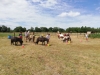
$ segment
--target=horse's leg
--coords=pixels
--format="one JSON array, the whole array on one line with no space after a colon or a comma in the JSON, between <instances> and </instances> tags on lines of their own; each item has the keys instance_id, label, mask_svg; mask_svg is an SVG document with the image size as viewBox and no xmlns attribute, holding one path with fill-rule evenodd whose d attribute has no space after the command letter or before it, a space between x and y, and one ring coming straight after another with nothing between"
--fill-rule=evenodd
<instances>
[{"instance_id":1,"label":"horse's leg","mask_svg":"<svg viewBox=\"0 0 100 75\"><path fill-rule=\"evenodd\" d=\"M35 39L35 36L33 36L33 43Z\"/></svg>"},{"instance_id":2,"label":"horse's leg","mask_svg":"<svg viewBox=\"0 0 100 75\"><path fill-rule=\"evenodd\" d=\"M44 44L43 40L42 42L42 46Z\"/></svg>"},{"instance_id":3,"label":"horse's leg","mask_svg":"<svg viewBox=\"0 0 100 75\"><path fill-rule=\"evenodd\" d=\"M71 42L71 37L70 40Z\"/></svg>"},{"instance_id":4,"label":"horse's leg","mask_svg":"<svg viewBox=\"0 0 100 75\"><path fill-rule=\"evenodd\" d=\"M15 45L17 45L16 42L18 41L15 41Z\"/></svg>"},{"instance_id":5,"label":"horse's leg","mask_svg":"<svg viewBox=\"0 0 100 75\"><path fill-rule=\"evenodd\" d=\"M30 36L29 35L28 37L29 43L31 40Z\"/></svg>"},{"instance_id":6,"label":"horse's leg","mask_svg":"<svg viewBox=\"0 0 100 75\"><path fill-rule=\"evenodd\" d=\"M26 36L26 41L27 43L28 36Z\"/></svg>"},{"instance_id":7,"label":"horse's leg","mask_svg":"<svg viewBox=\"0 0 100 75\"><path fill-rule=\"evenodd\" d=\"M27 41L28 39L30 43L30 38L28 34L27 39Z\"/></svg>"},{"instance_id":8,"label":"horse's leg","mask_svg":"<svg viewBox=\"0 0 100 75\"><path fill-rule=\"evenodd\" d=\"M40 41L36 40L36 44L38 44L38 42Z\"/></svg>"},{"instance_id":9,"label":"horse's leg","mask_svg":"<svg viewBox=\"0 0 100 75\"><path fill-rule=\"evenodd\" d=\"M63 41L64 43L66 39L64 37Z\"/></svg>"}]
</instances>

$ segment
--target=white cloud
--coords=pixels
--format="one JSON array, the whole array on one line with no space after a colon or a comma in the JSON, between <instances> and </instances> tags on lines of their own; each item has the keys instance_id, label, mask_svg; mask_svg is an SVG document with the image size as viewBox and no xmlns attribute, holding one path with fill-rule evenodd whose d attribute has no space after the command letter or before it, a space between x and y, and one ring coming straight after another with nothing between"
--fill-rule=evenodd
<instances>
[{"instance_id":1,"label":"white cloud","mask_svg":"<svg viewBox=\"0 0 100 75\"><path fill-rule=\"evenodd\" d=\"M62 17L66 17L67 15L67 13L65 12L63 12L57 16Z\"/></svg>"},{"instance_id":2,"label":"white cloud","mask_svg":"<svg viewBox=\"0 0 100 75\"><path fill-rule=\"evenodd\" d=\"M41 0L31 0L34 2L41 2Z\"/></svg>"},{"instance_id":3,"label":"white cloud","mask_svg":"<svg viewBox=\"0 0 100 75\"><path fill-rule=\"evenodd\" d=\"M78 17L74 19L74 21L69 23L68 25L73 27L77 27L75 26L79 27L83 26L92 27L99 27L99 25L100 21L99 23L100 17L99 16L87 15L80 15L82 16L78 16ZM71 21L72 21L72 20L71 19Z\"/></svg>"},{"instance_id":4,"label":"white cloud","mask_svg":"<svg viewBox=\"0 0 100 75\"><path fill-rule=\"evenodd\" d=\"M68 4L64 3L65 2L60 3L56 2L60 0L32 0L33 2L33 4L29 2L29 0L25 1L27 0L1 0L0 3L0 25L5 25L12 28L13 29L15 27L19 26L26 27L27 29L31 27L37 27L35 26L42 27L42 26L49 27L55 27L57 26L63 28L65 27L66 28L70 26L98 26L100 24L99 19L100 21L100 17L99 16L87 15L83 15L79 13L81 12L73 12L73 11ZM63 12L61 11L65 11L63 10L71 11L69 12ZM34 3L39 2L39 4L38 5ZM58 12L59 14L61 12L62 13L57 16ZM57 6L54 5L58 4L57 5ZM47 12L52 12L50 13ZM63 18L60 17L65 17ZM52 7L52 11L51 9ZM75 9L74 11L76 11ZM44 12L45 10L45 14ZM56 9L53 9L54 8Z\"/></svg>"},{"instance_id":5,"label":"white cloud","mask_svg":"<svg viewBox=\"0 0 100 75\"><path fill-rule=\"evenodd\" d=\"M32 0L32 2L36 3L34 2L39 2L39 5L46 8L49 8L57 4L57 0Z\"/></svg>"},{"instance_id":6,"label":"white cloud","mask_svg":"<svg viewBox=\"0 0 100 75\"><path fill-rule=\"evenodd\" d=\"M71 17L75 17L80 15L80 12L75 12L69 11L71 12L66 13L68 12L63 12L57 16L64 17L68 16Z\"/></svg>"},{"instance_id":7,"label":"white cloud","mask_svg":"<svg viewBox=\"0 0 100 75\"><path fill-rule=\"evenodd\" d=\"M55 0L45 0L47 1L42 1L40 5L47 8L50 7L51 7L57 4L57 1Z\"/></svg>"}]
</instances>

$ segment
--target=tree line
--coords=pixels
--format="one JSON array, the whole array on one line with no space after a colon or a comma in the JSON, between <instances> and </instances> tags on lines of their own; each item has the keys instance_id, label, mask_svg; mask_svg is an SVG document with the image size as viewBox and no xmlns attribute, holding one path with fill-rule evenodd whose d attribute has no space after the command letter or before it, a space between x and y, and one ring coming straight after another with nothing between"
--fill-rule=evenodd
<instances>
[{"instance_id":1,"label":"tree line","mask_svg":"<svg viewBox=\"0 0 100 75\"><path fill-rule=\"evenodd\" d=\"M37 27L33 28L35 27L31 27L28 29L24 28L26 27L19 26L15 28L12 30L11 28L4 25L3 25L1 26L0 27L0 32L23 32L27 31L36 32L57 32L57 31L61 32L65 32L78 33L87 33L85 32L90 31L94 33L99 33L100 32L100 28L86 27L87 26L77 27L70 27L65 29L58 27L48 27L50 28L44 27Z\"/></svg>"}]
</instances>

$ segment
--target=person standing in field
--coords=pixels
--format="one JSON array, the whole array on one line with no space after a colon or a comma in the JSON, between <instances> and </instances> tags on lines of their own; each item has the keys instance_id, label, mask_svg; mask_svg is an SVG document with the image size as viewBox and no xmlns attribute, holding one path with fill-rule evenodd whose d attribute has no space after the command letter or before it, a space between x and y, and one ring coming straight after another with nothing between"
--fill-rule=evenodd
<instances>
[{"instance_id":1,"label":"person standing in field","mask_svg":"<svg viewBox=\"0 0 100 75\"><path fill-rule=\"evenodd\" d=\"M86 40L87 42L88 40L88 34L87 33L85 34Z\"/></svg>"},{"instance_id":2,"label":"person standing in field","mask_svg":"<svg viewBox=\"0 0 100 75\"><path fill-rule=\"evenodd\" d=\"M27 32L28 36L30 35L30 31Z\"/></svg>"},{"instance_id":3,"label":"person standing in field","mask_svg":"<svg viewBox=\"0 0 100 75\"><path fill-rule=\"evenodd\" d=\"M50 39L50 34L47 34L46 37L49 41Z\"/></svg>"},{"instance_id":4,"label":"person standing in field","mask_svg":"<svg viewBox=\"0 0 100 75\"><path fill-rule=\"evenodd\" d=\"M19 38L23 39L22 38L22 32L19 33Z\"/></svg>"},{"instance_id":5,"label":"person standing in field","mask_svg":"<svg viewBox=\"0 0 100 75\"><path fill-rule=\"evenodd\" d=\"M28 32L26 30L24 36L25 34L25 39L27 43L28 36Z\"/></svg>"}]
</instances>

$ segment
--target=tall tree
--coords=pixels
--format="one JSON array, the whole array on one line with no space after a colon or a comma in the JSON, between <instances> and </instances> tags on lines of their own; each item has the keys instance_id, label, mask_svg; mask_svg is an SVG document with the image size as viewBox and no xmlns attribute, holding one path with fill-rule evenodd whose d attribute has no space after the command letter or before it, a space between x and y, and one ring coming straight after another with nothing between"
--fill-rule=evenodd
<instances>
[{"instance_id":1,"label":"tall tree","mask_svg":"<svg viewBox=\"0 0 100 75\"><path fill-rule=\"evenodd\" d=\"M54 27L53 30L53 32L56 32L60 29L58 27Z\"/></svg>"},{"instance_id":2,"label":"tall tree","mask_svg":"<svg viewBox=\"0 0 100 75\"><path fill-rule=\"evenodd\" d=\"M1 33L2 26L0 26L0 31Z\"/></svg>"},{"instance_id":3,"label":"tall tree","mask_svg":"<svg viewBox=\"0 0 100 75\"><path fill-rule=\"evenodd\" d=\"M33 32L34 30L33 26L32 28L31 26L30 31Z\"/></svg>"},{"instance_id":4,"label":"tall tree","mask_svg":"<svg viewBox=\"0 0 100 75\"><path fill-rule=\"evenodd\" d=\"M44 32L48 32L48 29L45 27L40 27L41 31Z\"/></svg>"},{"instance_id":5,"label":"tall tree","mask_svg":"<svg viewBox=\"0 0 100 75\"><path fill-rule=\"evenodd\" d=\"M47 31L52 32L53 30L53 28L51 27L47 29L49 30Z\"/></svg>"},{"instance_id":6,"label":"tall tree","mask_svg":"<svg viewBox=\"0 0 100 75\"><path fill-rule=\"evenodd\" d=\"M62 28L59 28L57 29L61 32L65 32L66 31Z\"/></svg>"},{"instance_id":7,"label":"tall tree","mask_svg":"<svg viewBox=\"0 0 100 75\"><path fill-rule=\"evenodd\" d=\"M17 27L13 30L16 32L22 32L23 30L24 29L20 26Z\"/></svg>"},{"instance_id":8,"label":"tall tree","mask_svg":"<svg viewBox=\"0 0 100 75\"><path fill-rule=\"evenodd\" d=\"M8 27L7 30L7 32L10 32L10 27Z\"/></svg>"},{"instance_id":9,"label":"tall tree","mask_svg":"<svg viewBox=\"0 0 100 75\"><path fill-rule=\"evenodd\" d=\"M7 32L7 27L4 25L2 25L2 27L1 31L3 32Z\"/></svg>"},{"instance_id":10,"label":"tall tree","mask_svg":"<svg viewBox=\"0 0 100 75\"><path fill-rule=\"evenodd\" d=\"M41 32L41 29L37 27L35 27L35 32Z\"/></svg>"}]
</instances>

